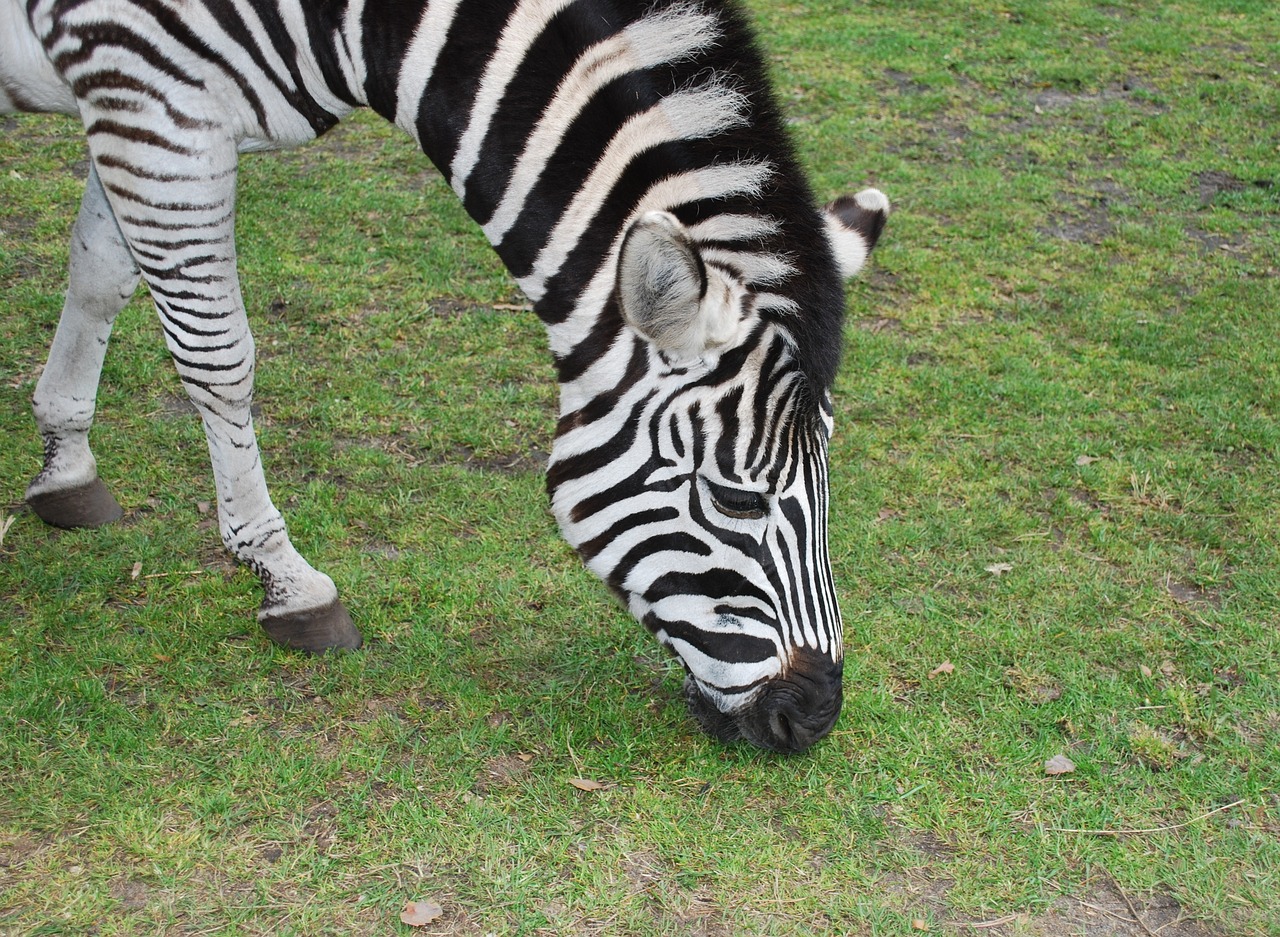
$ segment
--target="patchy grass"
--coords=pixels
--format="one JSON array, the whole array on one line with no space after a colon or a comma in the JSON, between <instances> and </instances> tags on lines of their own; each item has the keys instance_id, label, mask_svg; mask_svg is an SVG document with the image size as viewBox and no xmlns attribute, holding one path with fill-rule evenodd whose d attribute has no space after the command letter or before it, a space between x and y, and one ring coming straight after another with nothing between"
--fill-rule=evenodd
<instances>
[{"instance_id":1,"label":"patchy grass","mask_svg":"<svg viewBox=\"0 0 1280 937\"><path fill-rule=\"evenodd\" d=\"M703 739L681 710L677 674L556 536L537 467L550 443L556 392L539 327L445 185L402 137L360 118L300 152L244 160L240 218L242 275L260 351L260 426L268 473L300 549L335 577L370 641L363 653L317 662L272 649L252 624L258 586L224 557L202 503L213 499L205 447L142 297L121 316L105 371L95 441L101 471L129 512L123 525L91 533L47 530L19 502L40 455L26 406L56 321L84 153L74 126L53 119L4 119L0 145L0 502L11 517L0 552L0 933L388 934L405 900L434 897L446 908L435 933L919 933L1175 935L1276 934L1280 868L1280 533L1280 327L1280 11L1272 2L917 4L754 3L799 145L823 197L874 182L898 208L869 277L853 287L833 460L832 545L847 627L847 706L835 733L807 757L785 759ZM1077 770L1047 778L1043 762L1061 753Z\"/></svg>"}]
</instances>

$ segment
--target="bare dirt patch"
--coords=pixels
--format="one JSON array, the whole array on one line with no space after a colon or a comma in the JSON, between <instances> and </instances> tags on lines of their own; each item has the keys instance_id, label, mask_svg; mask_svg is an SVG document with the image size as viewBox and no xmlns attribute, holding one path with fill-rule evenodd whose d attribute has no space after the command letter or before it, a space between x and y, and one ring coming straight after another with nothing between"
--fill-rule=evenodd
<instances>
[{"instance_id":1,"label":"bare dirt patch","mask_svg":"<svg viewBox=\"0 0 1280 937\"><path fill-rule=\"evenodd\" d=\"M984 930L989 934L997 935L1019 933L1044 937L1057 937L1068 934L1087 934L1091 937L1150 937L1154 932L1166 937L1225 937L1225 933L1211 928L1187 915L1173 896L1157 894L1143 898L1124 894L1112 882L1098 882L1079 896L1062 896L1045 913L1028 918L1021 930L1001 927Z\"/></svg>"},{"instance_id":2,"label":"bare dirt patch","mask_svg":"<svg viewBox=\"0 0 1280 937\"><path fill-rule=\"evenodd\" d=\"M484 795L492 791L512 786L527 774L530 768L530 760L521 758L515 754L507 754L489 758L483 766L472 789L474 793Z\"/></svg>"},{"instance_id":3,"label":"bare dirt patch","mask_svg":"<svg viewBox=\"0 0 1280 937\"><path fill-rule=\"evenodd\" d=\"M1188 605L1206 605L1216 608L1220 608L1222 604L1222 596L1218 592L1187 583L1168 577L1162 583L1164 590L1177 602Z\"/></svg>"}]
</instances>

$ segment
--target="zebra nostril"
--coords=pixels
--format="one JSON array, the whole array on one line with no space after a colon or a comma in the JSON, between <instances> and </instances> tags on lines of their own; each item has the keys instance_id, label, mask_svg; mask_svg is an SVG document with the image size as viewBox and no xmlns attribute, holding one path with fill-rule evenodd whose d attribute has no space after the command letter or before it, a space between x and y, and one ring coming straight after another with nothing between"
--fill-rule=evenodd
<instances>
[{"instance_id":1,"label":"zebra nostril","mask_svg":"<svg viewBox=\"0 0 1280 937\"><path fill-rule=\"evenodd\" d=\"M791 721L785 712L776 712L771 716L770 725L774 736L778 741L783 749L790 750L794 748L795 737Z\"/></svg>"},{"instance_id":2,"label":"zebra nostril","mask_svg":"<svg viewBox=\"0 0 1280 937\"><path fill-rule=\"evenodd\" d=\"M778 679L748 712L738 718L745 737L763 747L786 753L802 752L827 735L834 726L842 706L841 666L828 660L813 660L808 668L793 670L788 676Z\"/></svg>"}]
</instances>

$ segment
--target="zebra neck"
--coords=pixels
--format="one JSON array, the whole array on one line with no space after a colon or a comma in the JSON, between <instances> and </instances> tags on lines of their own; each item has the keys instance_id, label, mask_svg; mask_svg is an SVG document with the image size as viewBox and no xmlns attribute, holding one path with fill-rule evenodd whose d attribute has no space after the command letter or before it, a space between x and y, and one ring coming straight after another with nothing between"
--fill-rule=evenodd
<instances>
[{"instance_id":1,"label":"zebra neck","mask_svg":"<svg viewBox=\"0 0 1280 937\"><path fill-rule=\"evenodd\" d=\"M761 193L790 189L796 197L786 202L812 214L811 202L770 101L762 64L740 15L729 5L678 0L625 4L596 0L511 0L464 5L460 0L420 2L346 10L344 23L362 29L361 62L351 62L371 106L412 135L448 180L550 329L558 360L595 331L598 345L617 322L609 301L620 240L627 224L645 210L678 210L689 224L710 223L719 215L752 219L739 233L722 224L716 239L746 233L756 254L795 235L777 217L759 221ZM775 297L779 309L794 308L795 299ZM766 272L778 281L776 265Z\"/></svg>"}]
</instances>

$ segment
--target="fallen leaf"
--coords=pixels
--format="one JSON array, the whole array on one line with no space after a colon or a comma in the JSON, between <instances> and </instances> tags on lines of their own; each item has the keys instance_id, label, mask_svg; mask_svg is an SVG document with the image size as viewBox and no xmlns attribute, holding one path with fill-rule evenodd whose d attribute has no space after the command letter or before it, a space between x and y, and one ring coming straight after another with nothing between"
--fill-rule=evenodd
<instances>
[{"instance_id":1,"label":"fallen leaf","mask_svg":"<svg viewBox=\"0 0 1280 937\"><path fill-rule=\"evenodd\" d=\"M142 570L142 565L141 561L138 561L133 564L130 575L130 580L137 580Z\"/></svg>"},{"instance_id":2,"label":"fallen leaf","mask_svg":"<svg viewBox=\"0 0 1280 937\"><path fill-rule=\"evenodd\" d=\"M929 929L927 922L923 919L912 919L911 925L913 930L922 931L928 931Z\"/></svg>"},{"instance_id":3,"label":"fallen leaf","mask_svg":"<svg viewBox=\"0 0 1280 937\"><path fill-rule=\"evenodd\" d=\"M1141 664L1139 668L1141 673L1143 677L1147 678L1151 678L1153 676L1153 672L1146 664Z\"/></svg>"},{"instance_id":4,"label":"fallen leaf","mask_svg":"<svg viewBox=\"0 0 1280 937\"><path fill-rule=\"evenodd\" d=\"M16 516L5 516L2 523L0 523L0 547L3 546L5 536L16 519Z\"/></svg>"},{"instance_id":5,"label":"fallen leaf","mask_svg":"<svg viewBox=\"0 0 1280 937\"><path fill-rule=\"evenodd\" d=\"M955 666L948 660L946 660L928 673L929 680L940 674L950 674L954 672Z\"/></svg>"},{"instance_id":6,"label":"fallen leaf","mask_svg":"<svg viewBox=\"0 0 1280 937\"><path fill-rule=\"evenodd\" d=\"M1071 773L1075 771L1076 767L1074 763L1063 754L1058 754L1047 760L1044 767L1045 773L1050 776L1057 776Z\"/></svg>"},{"instance_id":7,"label":"fallen leaf","mask_svg":"<svg viewBox=\"0 0 1280 937\"><path fill-rule=\"evenodd\" d=\"M604 789L605 785L601 782L589 779L579 778L571 778L568 783L579 790L590 792L599 791Z\"/></svg>"},{"instance_id":8,"label":"fallen leaf","mask_svg":"<svg viewBox=\"0 0 1280 937\"><path fill-rule=\"evenodd\" d=\"M1075 459L1075 465L1083 467L1100 460L1100 457L1091 456L1082 454Z\"/></svg>"},{"instance_id":9,"label":"fallen leaf","mask_svg":"<svg viewBox=\"0 0 1280 937\"><path fill-rule=\"evenodd\" d=\"M210 502L206 501L198 501L196 507L199 514L208 514L210 511L212 506Z\"/></svg>"},{"instance_id":10,"label":"fallen leaf","mask_svg":"<svg viewBox=\"0 0 1280 937\"><path fill-rule=\"evenodd\" d=\"M535 755L531 753L517 753L515 757L524 763L528 763L534 760Z\"/></svg>"},{"instance_id":11,"label":"fallen leaf","mask_svg":"<svg viewBox=\"0 0 1280 937\"><path fill-rule=\"evenodd\" d=\"M903 513L900 511L892 509L881 509L877 515L877 522L883 522L902 517Z\"/></svg>"},{"instance_id":12,"label":"fallen leaf","mask_svg":"<svg viewBox=\"0 0 1280 937\"><path fill-rule=\"evenodd\" d=\"M424 926L438 919L443 913L443 908L438 904L432 901L408 901L400 913L400 920L407 925L418 927Z\"/></svg>"},{"instance_id":13,"label":"fallen leaf","mask_svg":"<svg viewBox=\"0 0 1280 937\"><path fill-rule=\"evenodd\" d=\"M1002 575L1010 571L1014 568L1012 564L1006 563L994 563L985 567L986 571L998 576Z\"/></svg>"}]
</instances>

